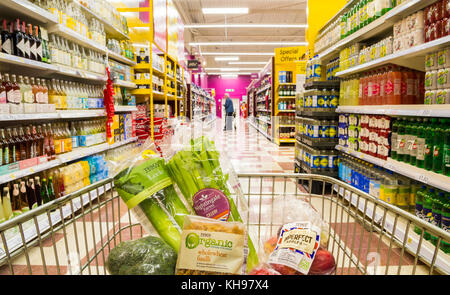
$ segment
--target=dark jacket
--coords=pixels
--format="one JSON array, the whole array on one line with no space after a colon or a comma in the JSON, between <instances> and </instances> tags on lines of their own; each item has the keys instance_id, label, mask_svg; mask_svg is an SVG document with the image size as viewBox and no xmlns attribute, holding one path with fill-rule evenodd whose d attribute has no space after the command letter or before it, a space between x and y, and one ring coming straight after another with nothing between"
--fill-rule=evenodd
<instances>
[{"instance_id":1,"label":"dark jacket","mask_svg":"<svg viewBox=\"0 0 450 295\"><path fill-rule=\"evenodd\" d=\"M225 110L227 114L235 112L234 111L233 104L231 99L229 98L227 98L225 104Z\"/></svg>"}]
</instances>

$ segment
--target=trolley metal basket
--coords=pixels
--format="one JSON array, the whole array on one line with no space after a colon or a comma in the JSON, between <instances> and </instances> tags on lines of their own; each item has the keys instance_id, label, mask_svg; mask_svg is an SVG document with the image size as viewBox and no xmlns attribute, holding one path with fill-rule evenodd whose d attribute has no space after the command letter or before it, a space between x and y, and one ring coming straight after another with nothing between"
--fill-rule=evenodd
<instances>
[{"instance_id":1,"label":"trolley metal basket","mask_svg":"<svg viewBox=\"0 0 450 295\"><path fill-rule=\"evenodd\" d=\"M403 210L375 198L331 177L306 174L266 174L238 174L239 180L248 206L247 227L251 234L255 238L258 252L264 253L264 241L275 235L284 221L281 212L274 212L274 203L281 199L292 197L307 200L318 211L329 226L329 237L328 250L334 254L337 266L335 274L450 274L450 255L445 253L448 249L450 241L450 234L426 222ZM146 234L114 190L113 180L109 178L87 187L79 191L41 206L4 223L0 224L0 274L107 274L104 264L110 250L121 241L139 238ZM322 194L315 194L305 189L300 183L307 184L310 189L313 182L322 184Z\"/></svg>"}]
</instances>

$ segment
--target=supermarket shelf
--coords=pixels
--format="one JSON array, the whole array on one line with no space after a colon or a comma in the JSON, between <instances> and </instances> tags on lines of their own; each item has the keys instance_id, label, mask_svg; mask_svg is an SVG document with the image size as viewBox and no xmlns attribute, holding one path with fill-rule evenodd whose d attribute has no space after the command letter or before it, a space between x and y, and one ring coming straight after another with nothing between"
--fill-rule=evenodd
<instances>
[{"instance_id":1,"label":"supermarket shelf","mask_svg":"<svg viewBox=\"0 0 450 295\"><path fill-rule=\"evenodd\" d=\"M56 226L64 219L69 218L72 214L72 212L76 212L84 206L89 204L98 197L111 189L111 184L107 183L103 186L98 187L98 190L93 188L100 182L105 180L100 181L92 184L68 195L56 200L40 206L39 208L43 206L50 206L56 202L60 202L64 199L70 198L70 196L76 194L82 190L88 190L91 186L93 189L83 194L80 198L76 198L61 208L62 209L51 212L48 216L46 213L36 216L37 224L31 223L23 225L23 238L16 230L10 233L6 232L6 244L10 253L20 249L23 245L23 240L28 243L38 237L36 227L38 227L40 235L41 234ZM0 247L0 261L6 259L6 255L2 244ZM33 214L33 210L30 211L22 214ZM49 219L52 221L50 225Z\"/></svg>"},{"instance_id":2,"label":"supermarket shelf","mask_svg":"<svg viewBox=\"0 0 450 295\"><path fill-rule=\"evenodd\" d=\"M256 92L256 96L257 95L266 91L271 88L271 87L270 83L269 85L262 89Z\"/></svg>"},{"instance_id":3,"label":"supermarket shelf","mask_svg":"<svg viewBox=\"0 0 450 295\"><path fill-rule=\"evenodd\" d=\"M0 53L0 63L7 63L13 65L20 65L20 66L32 69L48 71L53 72L58 71L58 68L54 65L28 59L19 57L14 55L4 54L6 53Z\"/></svg>"},{"instance_id":4,"label":"supermarket shelf","mask_svg":"<svg viewBox=\"0 0 450 295\"><path fill-rule=\"evenodd\" d=\"M296 83L279 83L279 86L290 86L294 85L295 87Z\"/></svg>"},{"instance_id":5,"label":"supermarket shelf","mask_svg":"<svg viewBox=\"0 0 450 295\"><path fill-rule=\"evenodd\" d=\"M167 79L173 81L175 81L175 77L168 74L167 75Z\"/></svg>"},{"instance_id":6,"label":"supermarket shelf","mask_svg":"<svg viewBox=\"0 0 450 295\"><path fill-rule=\"evenodd\" d=\"M151 95L152 93L152 89L148 89L144 88L145 89L134 89L130 92L134 95ZM153 91L153 95L158 94L163 95L165 94L155 91Z\"/></svg>"},{"instance_id":7,"label":"supermarket shelf","mask_svg":"<svg viewBox=\"0 0 450 295\"><path fill-rule=\"evenodd\" d=\"M258 117L257 118L255 118L261 122L265 123L266 124L273 124L269 121L263 120Z\"/></svg>"},{"instance_id":8,"label":"supermarket shelf","mask_svg":"<svg viewBox=\"0 0 450 295\"><path fill-rule=\"evenodd\" d=\"M129 106L123 105L121 106L114 106L115 113L116 112L130 112L137 111L137 107L135 106Z\"/></svg>"},{"instance_id":9,"label":"supermarket shelf","mask_svg":"<svg viewBox=\"0 0 450 295\"><path fill-rule=\"evenodd\" d=\"M60 117L58 113L34 113L30 114L1 114L1 117L0 122L11 121L22 121L35 120L52 119L56 119L60 118Z\"/></svg>"},{"instance_id":10,"label":"supermarket shelf","mask_svg":"<svg viewBox=\"0 0 450 295\"><path fill-rule=\"evenodd\" d=\"M322 51L318 53L322 61L326 61L338 55L339 51L343 48L350 45L352 43L368 39L391 28L395 22L407 16L436 2L438 0L431 0L427 1L419 0L410 0L410 1L396 7L378 19L342 40Z\"/></svg>"},{"instance_id":11,"label":"supermarket shelf","mask_svg":"<svg viewBox=\"0 0 450 295\"><path fill-rule=\"evenodd\" d=\"M77 118L98 117L106 116L106 113L104 109L96 109L94 110L58 110L54 113L43 113L21 114L2 114L1 117L0 122L9 121L17 121L40 120L65 119Z\"/></svg>"},{"instance_id":12,"label":"supermarket shelf","mask_svg":"<svg viewBox=\"0 0 450 295\"><path fill-rule=\"evenodd\" d=\"M87 38L81 35L67 27L63 25L59 24L53 26L51 26L48 31L49 33L53 33L65 38L75 43L90 49L97 51L101 53L106 54L107 50L106 47L103 46L94 41Z\"/></svg>"},{"instance_id":13,"label":"supermarket shelf","mask_svg":"<svg viewBox=\"0 0 450 295\"><path fill-rule=\"evenodd\" d=\"M60 155L54 160L38 165L25 169L17 171L0 176L0 184L3 184L13 180L31 175L60 165L71 161L80 159L87 156L102 152L122 146L128 144L137 140L139 138L135 137L127 140L123 141L110 145L106 143L85 148L80 148L74 151L64 154Z\"/></svg>"},{"instance_id":14,"label":"supermarket shelf","mask_svg":"<svg viewBox=\"0 0 450 295\"><path fill-rule=\"evenodd\" d=\"M72 77L81 78L91 80L99 81L103 82L107 80L106 74L103 75L86 71L69 67L61 65L58 65L57 68L56 73Z\"/></svg>"},{"instance_id":15,"label":"supermarket shelf","mask_svg":"<svg viewBox=\"0 0 450 295\"><path fill-rule=\"evenodd\" d=\"M432 117L450 117L450 104L443 105L384 105L380 106L376 105L364 106L339 106L335 112L342 113L372 114L384 115L399 116L409 116Z\"/></svg>"},{"instance_id":16,"label":"supermarket shelf","mask_svg":"<svg viewBox=\"0 0 450 295\"><path fill-rule=\"evenodd\" d=\"M318 169L314 169L314 170L305 163L296 158L295 159L295 164L307 173L310 174L318 174L332 177L336 177L338 174L338 172L336 171L330 171L324 170L318 171ZM308 191L310 190L308 189L307 189Z\"/></svg>"},{"instance_id":17,"label":"supermarket shelf","mask_svg":"<svg viewBox=\"0 0 450 295\"><path fill-rule=\"evenodd\" d=\"M253 120L248 120L249 124L253 127L268 139L271 141L273 141L273 138L266 133L256 125L251 121Z\"/></svg>"},{"instance_id":18,"label":"supermarket shelf","mask_svg":"<svg viewBox=\"0 0 450 295\"><path fill-rule=\"evenodd\" d=\"M450 192L450 177L440 174L439 174L420 168L401 162L389 158L386 161L378 158L355 151L353 151L345 147L338 145L337 144L336 149L347 154L351 155L355 157L374 164L384 168L402 175L406 176L415 180L448 192Z\"/></svg>"},{"instance_id":19,"label":"supermarket shelf","mask_svg":"<svg viewBox=\"0 0 450 295\"><path fill-rule=\"evenodd\" d=\"M292 110L275 110L279 113L286 112L296 112L296 110L294 109Z\"/></svg>"},{"instance_id":20,"label":"supermarket shelf","mask_svg":"<svg viewBox=\"0 0 450 295\"><path fill-rule=\"evenodd\" d=\"M78 118L97 117L101 117L106 116L106 111L103 109L96 109L94 110L59 110L57 111L59 118L64 119Z\"/></svg>"},{"instance_id":21,"label":"supermarket shelf","mask_svg":"<svg viewBox=\"0 0 450 295\"><path fill-rule=\"evenodd\" d=\"M137 88L136 84L132 82L128 81L127 81L116 79L113 84L116 86L119 86L130 89L134 89Z\"/></svg>"},{"instance_id":22,"label":"supermarket shelf","mask_svg":"<svg viewBox=\"0 0 450 295\"><path fill-rule=\"evenodd\" d=\"M325 87L339 87L340 85L340 81L336 80L328 80L326 81L311 81L304 84L304 88L307 89L315 87L320 87L318 88Z\"/></svg>"},{"instance_id":23,"label":"supermarket shelf","mask_svg":"<svg viewBox=\"0 0 450 295\"><path fill-rule=\"evenodd\" d=\"M395 215L387 213L384 222L384 229L390 234L392 234L402 245L406 234L408 238L405 247L413 253L417 253L418 248L419 246L420 236L415 233L410 227L408 232L407 224L400 222L396 222ZM372 202L362 202L357 200L361 199L355 194L341 187L339 192L336 187L332 188L341 195L361 212L366 215L367 218L372 219L377 225L382 226L383 224L383 218L384 212L381 210L377 210ZM442 250L439 249L434 266L437 267L445 273L450 275L450 255L445 254ZM420 247L419 256L429 263L431 263L435 252L435 246L428 241L424 239ZM394 224L395 228L395 233L394 230Z\"/></svg>"},{"instance_id":24,"label":"supermarket shelf","mask_svg":"<svg viewBox=\"0 0 450 295\"><path fill-rule=\"evenodd\" d=\"M446 47L450 44L450 35L442 38L430 42L415 46L406 50L400 51L378 59L353 67L343 71L337 72L336 76L344 78L345 77L385 65L390 64L395 64L403 66L414 69L420 71L425 71L425 65L424 58L426 54L440 49ZM417 60L414 58L418 58Z\"/></svg>"},{"instance_id":25,"label":"supermarket shelf","mask_svg":"<svg viewBox=\"0 0 450 295\"><path fill-rule=\"evenodd\" d=\"M128 144L137 140L139 138L135 137L134 137L127 140L118 142L110 145L108 143L104 143L92 146L91 147L79 148L77 150L64 154L57 156L57 161L58 159L61 163L65 163L83 158L92 155L106 151L112 149Z\"/></svg>"},{"instance_id":26,"label":"supermarket shelf","mask_svg":"<svg viewBox=\"0 0 450 295\"><path fill-rule=\"evenodd\" d=\"M121 40L127 40L131 39L129 37L106 20L90 9L84 6L78 1L74 1L74 3L78 4L84 12L92 17L96 18L98 20L102 23L103 23L105 31L110 37Z\"/></svg>"},{"instance_id":27,"label":"supermarket shelf","mask_svg":"<svg viewBox=\"0 0 450 295\"><path fill-rule=\"evenodd\" d=\"M278 94L278 99L294 99L297 97L295 96L279 96Z\"/></svg>"},{"instance_id":28,"label":"supermarket shelf","mask_svg":"<svg viewBox=\"0 0 450 295\"><path fill-rule=\"evenodd\" d=\"M295 143L296 141L296 139L295 138L291 138L287 139L280 138L279 141L281 143Z\"/></svg>"},{"instance_id":29,"label":"supermarket shelf","mask_svg":"<svg viewBox=\"0 0 450 295\"><path fill-rule=\"evenodd\" d=\"M108 58L112 59L119 62L126 64L130 66L135 66L137 63L134 61L127 58L112 51L108 49L107 52Z\"/></svg>"},{"instance_id":30,"label":"supermarket shelf","mask_svg":"<svg viewBox=\"0 0 450 295\"><path fill-rule=\"evenodd\" d=\"M278 127L296 127L295 124L279 124Z\"/></svg>"},{"instance_id":31,"label":"supermarket shelf","mask_svg":"<svg viewBox=\"0 0 450 295\"><path fill-rule=\"evenodd\" d=\"M330 149L330 148L334 149L338 141L337 138L334 140L329 139L325 140L314 140L306 136L297 134L296 137L297 142L305 144L311 147L316 147L326 149Z\"/></svg>"},{"instance_id":32,"label":"supermarket shelf","mask_svg":"<svg viewBox=\"0 0 450 295\"><path fill-rule=\"evenodd\" d=\"M58 23L57 17L53 15L45 9L42 8L26 0L2 0L0 3L0 11L5 15L11 15L9 16L16 15L25 16L38 22L41 24L49 24L49 25Z\"/></svg>"},{"instance_id":33,"label":"supermarket shelf","mask_svg":"<svg viewBox=\"0 0 450 295\"><path fill-rule=\"evenodd\" d=\"M332 111L320 111L320 109L315 109L311 110L305 110L297 111L296 114L297 117L305 116L316 117L333 117L337 116L336 112L334 110Z\"/></svg>"},{"instance_id":34,"label":"supermarket shelf","mask_svg":"<svg viewBox=\"0 0 450 295\"><path fill-rule=\"evenodd\" d=\"M165 76L165 73L162 71L158 69L154 68L152 68L153 74L156 74L160 76Z\"/></svg>"}]
</instances>

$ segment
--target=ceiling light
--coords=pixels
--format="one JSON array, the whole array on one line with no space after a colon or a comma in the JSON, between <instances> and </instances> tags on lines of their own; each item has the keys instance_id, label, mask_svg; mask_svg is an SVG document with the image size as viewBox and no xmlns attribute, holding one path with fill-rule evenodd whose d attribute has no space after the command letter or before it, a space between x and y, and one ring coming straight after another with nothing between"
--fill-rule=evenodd
<instances>
[{"instance_id":1,"label":"ceiling light","mask_svg":"<svg viewBox=\"0 0 450 295\"><path fill-rule=\"evenodd\" d=\"M247 8L203 8L202 10L203 14L248 14L249 9Z\"/></svg>"},{"instance_id":2,"label":"ceiling light","mask_svg":"<svg viewBox=\"0 0 450 295\"><path fill-rule=\"evenodd\" d=\"M228 57L215 57L215 60L218 61L238 61L239 59L239 57L237 56L232 56Z\"/></svg>"},{"instance_id":3,"label":"ceiling light","mask_svg":"<svg viewBox=\"0 0 450 295\"><path fill-rule=\"evenodd\" d=\"M221 78L238 78L238 75L236 74L223 74L222 73Z\"/></svg>"},{"instance_id":4,"label":"ceiling light","mask_svg":"<svg viewBox=\"0 0 450 295\"><path fill-rule=\"evenodd\" d=\"M189 25L184 25L184 28L308 28L308 24L191 24Z\"/></svg>"},{"instance_id":5,"label":"ceiling light","mask_svg":"<svg viewBox=\"0 0 450 295\"><path fill-rule=\"evenodd\" d=\"M243 72L235 73L231 73L227 74L229 73L217 72L210 72L212 73L207 73L207 75L250 75L254 73L248 72Z\"/></svg>"},{"instance_id":6,"label":"ceiling light","mask_svg":"<svg viewBox=\"0 0 450 295\"><path fill-rule=\"evenodd\" d=\"M306 46L309 44L306 42L294 42L282 41L278 41L276 42L192 42L188 44L191 46L245 46L250 45L250 46L279 45L291 45L302 46Z\"/></svg>"},{"instance_id":7,"label":"ceiling light","mask_svg":"<svg viewBox=\"0 0 450 295\"><path fill-rule=\"evenodd\" d=\"M248 52L236 53L218 52L202 52L202 55L208 56L209 55L227 55L227 56L231 55L236 56L234 55L241 56L274 56L274 52Z\"/></svg>"},{"instance_id":8,"label":"ceiling light","mask_svg":"<svg viewBox=\"0 0 450 295\"><path fill-rule=\"evenodd\" d=\"M261 68L205 68L205 70L212 70L229 71L254 71L259 71L263 69Z\"/></svg>"},{"instance_id":9,"label":"ceiling light","mask_svg":"<svg viewBox=\"0 0 450 295\"><path fill-rule=\"evenodd\" d=\"M234 62L232 61L227 64L234 65L253 65L264 64L264 65L268 63L266 62L240 62L242 61Z\"/></svg>"}]
</instances>

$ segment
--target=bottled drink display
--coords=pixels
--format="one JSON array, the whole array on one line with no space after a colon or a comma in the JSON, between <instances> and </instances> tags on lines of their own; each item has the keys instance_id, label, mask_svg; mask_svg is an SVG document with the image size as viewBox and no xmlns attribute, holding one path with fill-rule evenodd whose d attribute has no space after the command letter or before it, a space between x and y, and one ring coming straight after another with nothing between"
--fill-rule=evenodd
<instances>
[{"instance_id":1,"label":"bottled drink display","mask_svg":"<svg viewBox=\"0 0 450 295\"><path fill-rule=\"evenodd\" d=\"M307 137L315 142L332 141L338 138L338 122L333 119L324 118L320 120L311 118L302 117L297 119L297 135L303 136Z\"/></svg>"},{"instance_id":2,"label":"bottled drink display","mask_svg":"<svg viewBox=\"0 0 450 295\"><path fill-rule=\"evenodd\" d=\"M328 111L336 109L340 103L339 101L341 96L344 94L340 94L338 89L326 88L316 88L314 89L308 89L303 92L303 97L298 99L299 105L300 108L304 109L322 111Z\"/></svg>"},{"instance_id":3,"label":"bottled drink display","mask_svg":"<svg viewBox=\"0 0 450 295\"><path fill-rule=\"evenodd\" d=\"M337 171L338 165L338 152L334 150L322 150L311 147L305 144L296 141L296 160L301 162L303 166L305 166L314 174L319 174L324 171L331 172Z\"/></svg>"},{"instance_id":4,"label":"bottled drink display","mask_svg":"<svg viewBox=\"0 0 450 295\"><path fill-rule=\"evenodd\" d=\"M393 65L389 65L381 68L364 73L360 75L355 75L341 81L341 100L340 105L388 105L411 104L424 104L424 73Z\"/></svg>"},{"instance_id":5,"label":"bottled drink display","mask_svg":"<svg viewBox=\"0 0 450 295\"><path fill-rule=\"evenodd\" d=\"M287 96L295 96L296 90L296 86L294 85L282 85L280 86L279 87L278 94L280 97Z\"/></svg>"},{"instance_id":6,"label":"bottled drink display","mask_svg":"<svg viewBox=\"0 0 450 295\"><path fill-rule=\"evenodd\" d=\"M47 45L47 40L45 37L47 33L45 29L36 25L30 23L26 23L18 18L12 22L3 18L1 36L1 52L36 61L49 63L51 60Z\"/></svg>"},{"instance_id":7,"label":"bottled drink display","mask_svg":"<svg viewBox=\"0 0 450 295\"><path fill-rule=\"evenodd\" d=\"M425 71L426 69L425 78L425 95L424 104L450 104L450 78L449 74L450 66L450 48L443 48L441 50L427 54L425 60Z\"/></svg>"},{"instance_id":8,"label":"bottled drink display","mask_svg":"<svg viewBox=\"0 0 450 295\"><path fill-rule=\"evenodd\" d=\"M134 61L135 57L134 51L135 53L135 51L132 45L129 41L125 40L121 40L121 41L114 39L108 39L107 44L107 48L113 52L117 54L125 57L129 59Z\"/></svg>"},{"instance_id":9,"label":"bottled drink display","mask_svg":"<svg viewBox=\"0 0 450 295\"><path fill-rule=\"evenodd\" d=\"M55 112L57 108L63 110L68 109L93 109L104 108L103 99L103 86L87 84L63 80L52 79L48 80L20 75L18 76L5 73L0 75L0 102L2 113L20 114L23 113L47 113Z\"/></svg>"},{"instance_id":10,"label":"bottled drink display","mask_svg":"<svg viewBox=\"0 0 450 295\"><path fill-rule=\"evenodd\" d=\"M2 193L0 196L0 222L7 220L28 211L66 195L74 192L86 186L104 179L108 177L108 169L105 159L105 155L93 155L85 158L75 163L57 168L52 169L22 178L0 185L0 190ZM109 159L114 159L121 156L115 151L109 155ZM132 150L137 147L134 145L120 149L122 152Z\"/></svg>"}]
</instances>

